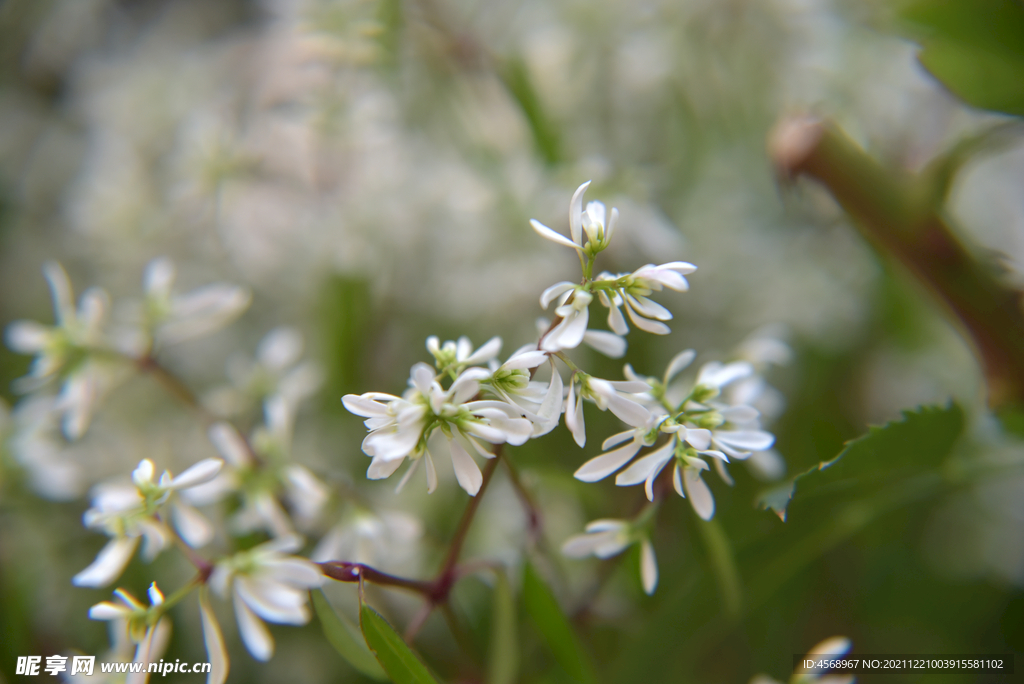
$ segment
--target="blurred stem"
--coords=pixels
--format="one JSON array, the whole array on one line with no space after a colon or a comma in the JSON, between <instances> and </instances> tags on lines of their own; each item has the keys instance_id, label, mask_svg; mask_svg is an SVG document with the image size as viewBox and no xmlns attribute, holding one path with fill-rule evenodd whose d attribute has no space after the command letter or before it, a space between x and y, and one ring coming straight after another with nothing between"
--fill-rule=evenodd
<instances>
[{"instance_id":1,"label":"blurred stem","mask_svg":"<svg viewBox=\"0 0 1024 684\"><path fill-rule=\"evenodd\" d=\"M504 464L509 475L510 480L522 504L527 517L528 534L531 542L538 545L543 545L543 525L539 508L532 494L524 485L516 469L508 459L504 459Z\"/></svg>"},{"instance_id":2,"label":"blurred stem","mask_svg":"<svg viewBox=\"0 0 1024 684\"><path fill-rule=\"evenodd\" d=\"M1024 407L1024 312L1021 307L1022 292L1002 285L988 267L970 255L943 217L944 192L935 193L935 173L914 175L884 167L833 125L810 117L786 119L777 126L769 141L769 154L780 173L788 178L806 175L825 185L854 222L865 239L882 255L899 261L942 302L970 340L987 381L989 406L1006 419Z\"/></svg>"},{"instance_id":3,"label":"blurred stem","mask_svg":"<svg viewBox=\"0 0 1024 684\"><path fill-rule=\"evenodd\" d=\"M159 363L157 359L149 354L135 360L136 367L142 372L150 375L170 394L182 403L197 412L205 423L210 424L216 421L216 417L203 405L196 394L182 381L174 374Z\"/></svg>"},{"instance_id":4,"label":"blurred stem","mask_svg":"<svg viewBox=\"0 0 1024 684\"><path fill-rule=\"evenodd\" d=\"M697 523L697 527L708 553L714 570L714 575L722 595L727 615L734 619L740 615L742 604L742 586L731 545L718 519L713 518L709 521L701 521Z\"/></svg>"},{"instance_id":5,"label":"blurred stem","mask_svg":"<svg viewBox=\"0 0 1024 684\"><path fill-rule=\"evenodd\" d=\"M448 552L439 574L438 580L445 578L453 578L453 571L459 557L467 535L477 510L496 469L499 461L502 457L503 445L496 445L495 457L489 460L482 473L483 480L477 494L470 498L450 544Z\"/></svg>"}]
</instances>

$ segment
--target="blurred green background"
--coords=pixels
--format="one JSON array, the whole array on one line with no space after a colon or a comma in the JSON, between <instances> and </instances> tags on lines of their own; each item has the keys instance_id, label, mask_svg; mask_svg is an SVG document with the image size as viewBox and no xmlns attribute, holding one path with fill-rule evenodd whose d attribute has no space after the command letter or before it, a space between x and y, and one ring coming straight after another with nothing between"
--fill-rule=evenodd
<instances>
[{"instance_id":1,"label":"blurred green background","mask_svg":"<svg viewBox=\"0 0 1024 684\"><path fill-rule=\"evenodd\" d=\"M767 373L785 403L772 429L790 477L838 456L846 442L923 404L939 407L906 420L902 433L862 445L865 459L850 466L851 489L795 499L786 522L756 505L775 485L734 466L735 487L712 482L718 515L706 524L675 496L662 507L654 540L662 578L653 598L640 590L635 547L623 559L571 561L528 549L525 518L502 471L483 506L466 553L520 566L527 555L539 561L605 682L745 682L759 672L786 679L794 656L833 634L852 638L855 653L1014 654L1024 667L1024 450L985 414L983 384L969 348L915 281L867 247L826 192L812 184L779 184L764 149L769 130L785 114L810 111L831 118L884 164L915 171L963 137L1005 120L1017 111L972 72L960 79L983 92L949 91L917 62L918 42L967 68L893 17L889 3L840 0L539 0L7 0L0 3L0 326L22 318L52 321L41 264L53 258L65 265L78 292L98 284L118 298L138 295L143 266L159 254L176 259L183 289L222 279L252 288L254 306L229 330L172 351L165 360L201 395L222 383L226 360L280 324L297 327L328 378L296 426L295 457L343 492L358 488L367 502L420 516L425 527L421 559L402 574L432 573L466 498L450 478L428 499L417 480L399 497L390 482L366 482L361 424L337 400L345 392L400 392L427 336L504 337L506 353L535 338L538 293L555 281L576 278L574 256L535 237L530 217L562 231L571 190L592 178L588 195L621 211L615 242L597 266L614 272L677 259L697 264L689 292L659 298L675 315L671 337L630 335L627 359L641 374L658 375L675 352L695 347L699 361L728 358L737 344L764 325L777 325L794 351L792 363ZM0 680L13 681L17 655L105 651L106 629L85 614L107 591L72 588L69 578L90 562L103 540L80 526L88 486L152 455L185 465L212 453L196 425L144 377L115 391L87 436L67 452L88 470L79 499L54 503L33 493L8 447L0 474ZM632 515L640 491L574 481L571 474L616 427L614 419L587 406L588 446L581 452L563 430L508 452L543 510L547 545L555 549L589 519ZM1013 138L981 159L967 161L944 208L980 257L1017 285L1024 253L1024 152ZM303 628L273 627L279 652L267 666L253 661L231 635L232 681L362 681L328 646L315 622ZM431 617L415 645L446 681L470 681L486 667L491 588L471 578L454 595L476 655L461 654L442 620ZM520 682L570 681L520 610ZM1020 83L1021 35L1013 21L980 49L1011 85ZM205 661L195 607L176 612L170 659ZM153 578L170 587L186 576L183 562L149 567L136 559L120 583L139 595ZM30 359L0 347L0 394L9 409L19 401L11 382L27 372ZM416 607L409 601L381 591L373 599L398 624ZM585 366L599 377L620 378L620 363L580 351ZM939 675L864 675L860 681L927 682ZM947 682L1011 682L1007 676L942 674ZM353 606L354 593L338 585L327 592L338 605ZM0 434L14 435L12 420L0 417Z\"/></svg>"}]
</instances>

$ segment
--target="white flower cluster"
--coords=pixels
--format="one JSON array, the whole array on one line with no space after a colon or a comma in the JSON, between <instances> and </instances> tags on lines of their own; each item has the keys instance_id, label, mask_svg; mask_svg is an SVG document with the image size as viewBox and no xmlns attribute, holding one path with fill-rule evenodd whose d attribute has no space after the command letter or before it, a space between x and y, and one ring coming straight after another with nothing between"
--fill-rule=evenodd
<instances>
[{"instance_id":1,"label":"white flower cluster","mask_svg":"<svg viewBox=\"0 0 1024 684\"><path fill-rule=\"evenodd\" d=\"M118 579L139 548L146 562L176 544L197 568L199 576L166 601L154 583L149 592L151 606L143 606L124 589L117 589L118 603L98 603L90 612L91 618L115 622L114 639L135 644L137 662L151 662L161 656L171 633L166 611L187 593L208 583L221 597L232 597L242 639L253 656L265 660L273 653L273 641L261 620L290 624L308 622L307 590L323 581L317 565L289 554L303 546L295 528L313 528L332 494L316 475L291 459L292 430L299 404L319 387L322 373L312 362L301 362L303 342L299 332L285 327L271 331L259 345L255 363L236 356L228 367L230 382L201 400L159 363L158 355L168 347L214 332L238 316L249 305L249 291L233 285L211 284L182 295L174 292L175 269L168 259L155 259L145 268L142 297L117 308L121 318L112 320L108 295L98 288L87 290L75 308L70 283L63 268L51 262L44 269L54 300L55 326L20 320L7 327L7 342L12 349L36 356L29 376L18 383L29 395L15 407L10 426L0 423L0 429L17 463L24 467L37 491L52 498L71 498L78 493L87 467L72 456L70 444L83 438L102 398L133 370L151 374L211 424L209 440L223 458L204 458L176 476L166 470L159 476L152 460L144 458L132 472L130 482L114 480L95 485L91 505L82 518L85 526L111 537L92 563L72 578L79 587L104 587ZM228 520L228 532L239 536L264 531L273 539L256 547L206 560L193 550L207 547L217 536L216 526L196 508L230 498L241 504ZM205 587L200 590L200 610L207 649L213 666L208 682L219 684L228 676L227 654ZM246 439L226 418L247 412L254 402L262 402L264 419ZM58 395L49 391L53 383L61 385Z\"/></svg>"},{"instance_id":2,"label":"white flower cluster","mask_svg":"<svg viewBox=\"0 0 1024 684\"><path fill-rule=\"evenodd\" d=\"M521 347L499 366L500 339L495 337L475 351L467 337L441 344L436 336L426 340L435 367L420 362L412 368L408 389L401 397L376 391L341 398L347 410L366 419L367 434L361 449L373 459L366 474L373 480L391 476L407 457L413 462L398 486L403 487L421 460L426 462L428 492L437 488L436 460L442 452L449 454L460 486L475 497L481 486L483 476L473 456L489 459L496 455L488 445L517 445L551 431L564 413L564 424L580 447L586 446L584 399L612 413L631 428L604 440L605 453L584 463L574 475L584 482L596 482L620 470L615 483L622 486L644 483L648 500L656 501L655 481L669 463L673 463L672 485L704 521L714 516L714 497L701 475L713 463L721 478L733 484L724 464L770 451L775 438L760 427L758 410L749 405L765 387L750 361L705 364L685 392L674 380L697 356L691 349L675 356L661 380L638 376L628 364L622 382L596 378L581 370L563 353L585 343L614 358L625 354L626 317L646 333L667 334L671 312L648 297L660 289L688 290L686 278L697 267L680 261L645 266L629 274L592 276L595 256L609 246L618 218L618 210L607 211L601 202L582 203L589 182L580 186L571 198L569 216L570 238L534 220L531 225L540 236L577 251L583 272L581 283L561 282L546 289L539 300L543 309L556 302L556 320L543 331L538 342ZM648 532L654 509L647 509L636 521L600 520L587 525L587 534L570 539L562 549L568 555L614 556L635 542L641 544L641 571L645 592L654 592L658 572ZM608 309L609 332L588 330L589 308L595 297ZM547 362L551 378L546 384L533 380L534 372ZM563 379L556 360L568 367L569 379ZM779 349L765 342L755 349ZM655 448L633 461L645 447ZM747 391L732 391L743 381Z\"/></svg>"}]
</instances>

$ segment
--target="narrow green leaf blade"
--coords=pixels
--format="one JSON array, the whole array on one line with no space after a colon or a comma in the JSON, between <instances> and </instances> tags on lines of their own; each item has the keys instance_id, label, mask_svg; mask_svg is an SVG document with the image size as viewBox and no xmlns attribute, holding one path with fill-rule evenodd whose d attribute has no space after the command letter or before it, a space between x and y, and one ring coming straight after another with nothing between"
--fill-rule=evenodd
<instances>
[{"instance_id":1,"label":"narrow green leaf blade","mask_svg":"<svg viewBox=\"0 0 1024 684\"><path fill-rule=\"evenodd\" d=\"M359 672L375 680L387 681L388 677L362 639L355 636L356 628L336 613L321 590L313 590L311 593L313 605L327 639L344 660Z\"/></svg>"},{"instance_id":2,"label":"narrow green leaf blade","mask_svg":"<svg viewBox=\"0 0 1024 684\"><path fill-rule=\"evenodd\" d=\"M541 636L552 652L557 662L572 679L583 684L594 684L597 680L594 666L589 656L583 649L575 633L552 593L530 564L526 564L524 570L523 593L526 610Z\"/></svg>"},{"instance_id":3,"label":"narrow green leaf blade","mask_svg":"<svg viewBox=\"0 0 1024 684\"><path fill-rule=\"evenodd\" d=\"M493 620L489 653L487 684L515 684L518 675L519 647L517 633L517 621L515 601L507 578L503 572L498 572L493 597Z\"/></svg>"},{"instance_id":4,"label":"narrow green leaf blade","mask_svg":"<svg viewBox=\"0 0 1024 684\"><path fill-rule=\"evenodd\" d=\"M360 624L366 642L387 674L395 684L437 684L437 680L432 676L426 667L385 619L371 607L363 603L360 609Z\"/></svg>"}]
</instances>

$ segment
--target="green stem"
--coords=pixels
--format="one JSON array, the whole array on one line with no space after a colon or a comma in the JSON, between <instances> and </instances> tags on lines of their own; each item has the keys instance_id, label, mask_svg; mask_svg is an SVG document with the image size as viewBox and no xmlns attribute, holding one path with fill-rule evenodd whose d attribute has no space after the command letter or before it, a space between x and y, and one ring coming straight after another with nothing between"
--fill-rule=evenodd
<instances>
[{"instance_id":1,"label":"green stem","mask_svg":"<svg viewBox=\"0 0 1024 684\"><path fill-rule=\"evenodd\" d=\"M724 603L727 615L733 619L739 617L742 607L742 586L734 555L729 541L718 519L713 518L709 521L701 521L697 523L698 530L706 548L714 570L714 575L718 584Z\"/></svg>"},{"instance_id":2,"label":"green stem","mask_svg":"<svg viewBox=\"0 0 1024 684\"><path fill-rule=\"evenodd\" d=\"M971 255L948 224L941 197L931 190L934 181L929 174L913 175L885 168L833 125L809 117L782 121L769 141L770 154L779 171L786 177L808 176L825 185L850 216L863 236L881 254L901 262L940 302L970 340L986 378L990 408L1010 411L1024 407L1024 312L1021 307L1022 292L1000 284L992 270Z\"/></svg>"}]
</instances>

